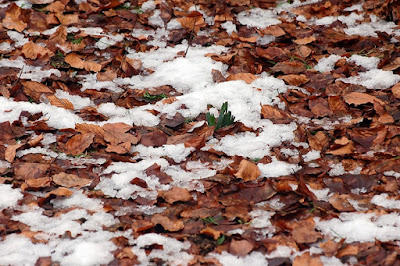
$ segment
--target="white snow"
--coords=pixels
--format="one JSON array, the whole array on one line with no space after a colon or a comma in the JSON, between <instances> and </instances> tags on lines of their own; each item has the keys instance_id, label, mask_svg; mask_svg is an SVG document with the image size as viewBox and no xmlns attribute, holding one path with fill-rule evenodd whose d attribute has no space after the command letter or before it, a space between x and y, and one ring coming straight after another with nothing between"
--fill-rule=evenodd
<instances>
[{"instance_id":1,"label":"white snow","mask_svg":"<svg viewBox=\"0 0 400 266\"><path fill-rule=\"evenodd\" d=\"M267 10L259 8L254 8L249 11L244 11L239 13L237 16L238 21L243 25L250 27L265 28L272 25L276 25L281 23L281 22L278 18L275 12L271 10Z\"/></svg>"},{"instance_id":2,"label":"white snow","mask_svg":"<svg viewBox=\"0 0 400 266\"><path fill-rule=\"evenodd\" d=\"M17 189L13 189L10 185L4 184L0 184L0 210L4 210L3 209L15 207L18 201L23 198L23 195L17 187Z\"/></svg>"},{"instance_id":3,"label":"white snow","mask_svg":"<svg viewBox=\"0 0 400 266\"><path fill-rule=\"evenodd\" d=\"M358 84L364 86L369 89L387 89L395 84L400 81L400 75L395 74L391 71L385 71L378 69L372 69L368 71L360 73L358 76L348 77L350 78L337 79L347 83Z\"/></svg>"}]
</instances>

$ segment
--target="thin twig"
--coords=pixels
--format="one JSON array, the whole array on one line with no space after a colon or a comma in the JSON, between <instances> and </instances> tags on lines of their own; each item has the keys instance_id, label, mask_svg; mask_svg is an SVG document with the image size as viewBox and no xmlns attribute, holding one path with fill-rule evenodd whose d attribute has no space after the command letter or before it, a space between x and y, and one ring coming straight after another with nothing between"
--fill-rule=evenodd
<instances>
[{"instance_id":1,"label":"thin twig","mask_svg":"<svg viewBox=\"0 0 400 266\"><path fill-rule=\"evenodd\" d=\"M185 51L184 56L185 58L190 47L192 43L192 41L194 38L194 32L196 23L196 19L194 19L194 21L192 29L190 33L190 35L188 41L188 45ZM197 11L197 5L195 2L195 11Z\"/></svg>"},{"instance_id":2,"label":"thin twig","mask_svg":"<svg viewBox=\"0 0 400 266\"><path fill-rule=\"evenodd\" d=\"M17 79L13 84L11 88L12 89L16 86L20 79L20 77L21 77L23 72L24 66L22 66L22 68Z\"/></svg>"}]
</instances>

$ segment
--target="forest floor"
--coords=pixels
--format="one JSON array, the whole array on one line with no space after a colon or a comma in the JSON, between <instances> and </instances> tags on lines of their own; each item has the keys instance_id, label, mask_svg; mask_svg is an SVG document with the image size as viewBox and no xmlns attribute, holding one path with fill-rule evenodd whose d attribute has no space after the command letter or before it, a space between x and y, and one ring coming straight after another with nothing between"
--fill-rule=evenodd
<instances>
[{"instance_id":1,"label":"forest floor","mask_svg":"<svg viewBox=\"0 0 400 266\"><path fill-rule=\"evenodd\" d=\"M400 162L400 25L400 3L395 0L336 1L212 0L131 0L21 0L0 2L0 265L352 265L400 265L400 197L399 192Z\"/></svg>"}]
</instances>

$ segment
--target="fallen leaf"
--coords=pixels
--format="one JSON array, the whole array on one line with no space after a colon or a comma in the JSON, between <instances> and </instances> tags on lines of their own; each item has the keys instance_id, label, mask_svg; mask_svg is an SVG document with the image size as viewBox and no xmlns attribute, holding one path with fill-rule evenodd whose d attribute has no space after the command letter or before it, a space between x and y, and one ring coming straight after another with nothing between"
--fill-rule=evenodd
<instances>
[{"instance_id":1,"label":"fallen leaf","mask_svg":"<svg viewBox=\"0 0 400 266\"><path fill-rule=\"evenodd\" d=\"M347 104L353 104L357 106L358 105L369 103L374 103L374 101L375 101L382 105L385 105L385 103L376 97L366 93L356 92L352 92L343 96L344 100Z\"/></svg>"},{"instance_id":2,"label":"fallen leaf","mask_svg":"<svg viewBox=\"0 0 400 266\"><path fill-rule=\"evenodd\" d=\"M221 231L216 230L210 227L207 227L203 229L200 232L201 234L206 235L213 238L215 240L216 240L221 236L223 232Z\"/></svg>"},{"instance_id":3,"label":"fallen leaf","mask_svg":"<svg viewBox=\"0 0 400 266\"><path fill-rule=\"evenodd\" d=\"M51 105L66 109L70 110L74 110L74 106L73 105L69 100L65 99L60 99L53 95L48 95L47 97Z\"/></svg>"},{"instance_id":4,"label":"fallen leaf","mask_svg":"<svg viewBox=\"0 0 400 266\"><path fill-rule=\"evenodd\" d=\"M32 4L48 4L53 2L56 0L27 0Z\"/></svg>"},{"instance_id":5,"label":"fallen leaf","mask_svg":"<svg viewBox=\"0 0 400 266\"><path fill-rule=\"evenodd\" d=\"M269 105L262 105L261 108L261 113L264 118L269 119L281 119L290 117L289 115L281 110L276 108Z\"/></svg>"},{"instance_id":6,"label":"fallen leaf","mask_svg":"<svg viewBox=\"0 0 400 266\"><path fill-rule=\"evenodd\" d=\"M61 13L63 12L65 8L65 4L62 3L62 1L55 1L57 2L52 1L52 3L48 5L43 8L46 12L47 11L54 13ZM62 27L61 25L60 27Z\"/></svg>"},{"instance_id":7,"label":"fallen leaf","mask_svg":"<svg viewBox=\"0 0 400 266\"><path fill-rule=\"evenodd\" d=\"M295 40L294 39L294 43L301 45L304 45L312 42L316 40L317 39L313 36L311 36L309 37L303 38Z\"/></svg>"},{"instance_id":8,"label":"fallen leaf","mask_svg":"<svg viewBox=\"0 0 400 266\"><path fill-rule=\"evenodd\" d=\"M167 143L167 139L168 139L167 135L163 132L159 130L155 130L145 134L143 134L140 140L140 143L145 146L154 146L156 147L161 146Z\"/></svg>"},{"instance_id":9,"label":"fallen leaf","mask_svg":"<svg viewBox=\"0 0 400 266\"><path fill-rule=\"evenodd\" d=\"M10 145L6 148L4 156L6 161L11 162L9 163L13 162L16 154L17 149L18 149L24 145L25 144L13 144L15 145Z\"/></svg>"},{"instance_id":10,"label":"fallen leaf","mask_svg":"<svg viewBox=\"0 0 400 266\"><path fill-rule=\"evenodd\" d=\"M93 61L88 61L82 60L81 56L80 56L75 53L70 53L64 58L65 62L72 66L72 67L80 69L84 69L88 71L98 72L100 71L102 67L101 64L99 64Z\"/></svg>"},{"instance_id":11,"label":"fallen leaf","mask_svg":"<svg viewBox=\"0 0 400 266\"><path fill-rule=\"evenodd\" d=\"M254 246L250 241L246 240L238 240L232 239L232 240L229 246L229 252L234 255L243 257L250 253L253 250Z\"/></svg>"},{"instance_id":12,"label":"fallen leaf","mask_svg":"<svg viewBox=\"0 0 400 266\"><path fill-rule=\"evenodd\" d=\"M241 80L245 81L247 84L251 84L252 82L258 78L258 77L253 74L249 73L240 73L236 74L233 74L229 75L226 79L226 81Z\"/></svg>"},{"instance_id":13,"label":"fallen leaf","mask_svg":"<svg viewBox=\"0 0 400 266\"><path fill-rule=\"evenodd\" d=\"M318 257L312 257L309 252L305 252L298 256L293 260L293 266L323 266L323 264L320 258Z\"/></svg>"},{"instance_id":14,"label":"fallen leaf","mask_svg":"<svg viewBox=\"0 0 400 266\"><path fill-rule=\"evenodd\" d=\"M340 247L342 246L343 242L344 241L336 242L331 241L333 240L329 240L324 243L321 243L319 244L321 248L326 256L331 257L335 255Z\"/></svg>"},{"instance_id":15,"label":"fallen leaf","mask_svg":"<svg viewBox=\"0 0 400 266\"><path fill-rule=\"evenodd\" d=\"M255 180L259 177L261 173L258 167L255 163L246 160L242 160L239 165L239 169L237 173L236 172L235 177L242 179L246 182Z\"/></svg>"},{"instance_id":16,"label":"fallen leaf","mask_svg":"<svg viewBox=\"0 0 400 266\"><path fill-rule=\"evenodd\" d=\"M153 175L159 178L159 182L162 184L168 184L172 182L173 181L172 177L161 171L161 166L155 163L145 170L145 173L149 176Z\"/></svg>"},{"instance_id":17,"label":"fallen leaf","mask_svg":"<svg viewBox=\"0 0 400 266\"><path fill-rule=\"evenodd\" d=\"M302 62L296 61L286 61L282 62L279 62L272 67L271 70L273 70L275 72L282 72L285 74L299 74L305 71L306 70L304 65Z\"/></svg>"},{"instance_id":18,"label":"fallen leaf","mask_svg":"<svg viewBox=\"0 0 400 266\"><path fill-rule=\"evenodd\" d=\"M52 176L52 181L59 186L71 188L72 187L83 187L88 185L93 181L90 179L84 178L80 178L79 176L72 174L68 174L64 172L59 173Z\"/></svg>"},{"instance_id":19,"label":"fallen leaf","mask_svg":"<svg viewBox=\"0 0 400 266\"><path fill-rule=\"evenodd\" d=\"M23 10L18 6L14 3L12 3L9 7L7 11L5 12L5 16L2 22L3 26L6 28L11 30L14 29L19 32L21 32L26 28L28 24L24 21L23 14Z\"/></svg>"},{"instance_id":20,"label":"fallen leaf","mask_svg":"<svg viewBox=\"0 0 400 266\"><path fill-rule=\"evenodd\" d=\"M51 182L49 177L44 177L40 178L36 178L28 179L25 181L28 186L29 187L34 188L38 188L47 187L51 185Z\"/></svg>"},{"instance_id":21,"label":"fallen leaf","mask_svg":"<svg viewBox=\"0 0 400 266\"><path fill-rule=\"evenodd\" d=\"M105 140L108 142L112 145L116 145L120 143L126 143L128 142L132 144L137 144L139 140L137 137L129 133L124 133L128 131L133 127L124 123L114 123L112 124L106 124L101 127L104 131L103 135Z\"/></svg>"},{"instance_id":22,"label":"fallen leaf","mask_svg":"<svg viewBox=\"0 0 400 266\"><path fill-rule=\"evenodd\" d=\"M41 83L34 81L24 81L22 82L21 82L24 87L24 90L36 93L53 93L53 91L51 90L45 85Z\"/></svg>"},{"instance_id":23,"label":"fallen leaf","mask_svg":"<svg viewBox=\"0 0 400 266\"><path fill-rule=\"evenodd\" d=\"M53 190L52 191L47 193L45 196L45 198L47 198L51 196L51 195L60 196L67 196L67 197L71 196L74 192L71 190L67 188L63 187L58 187L57 189Z\"/></svg>"},{"instance_id":24,"label":"fallen leaf","mask_svg":"<svg viewBox=\"0 0 400 266\"><path fill-rule=\"evenodd\" d=\"M330 197L329 196L328 202L337 210L343 212L351 212L355 211L355 210L352 204L348 201L349 199L352 200L352 197L349 195L345 194L341 195L335 194Z\"/></svg>"},{"instance_id":25,"label":"fallen leaf","mask_svg":"<svg viewBox=\"0 0 400 266\"><path fill-rule=\"evenodd\" d=\"M301 244L306 243L308 244L317 242L319 240L318 239L322 238L322 237L321 233L316 232L316 231L306 227L301 227L293 229L291 233L293 238L296 242Z\"/></svg>"},{"instance_id":26,"label":"fallen leaf","mask_svg":"<svg viewBox=\"0 0 400 266\"><path fill-rule=\"evenodd\" d=\"M354 146L354 142L352 141L348 141L350 142L346 145L339 148L333 149L328 150L326 153L336 155L344 155L353 153L355 149Z\"/></svg>"},{"instance_id":27,"label":"fallen leaf","mask_svg":"<svg viewBox=\"0 0 400 266\"><path fill-rule=\"evenodd\" d=\"M169 218L160 214L154 214L151 219L151 222L155 224L159 224L166 230L171 232L175 232L180 230L184 228L184 225L182 221L180 220L172 220Z\"/></svg>"},{"instance_id":28,"label":"fallen leaf","mask_svg":"<svg viewBox=\"0 0 400 266\"><path fill-rule=\"evenodd\" d=\"M279 78L283 79L287 84L294 86L299 86L304 84L308 82L309 80L306 76L302 74L298 75L293 74L289 74L289 75L280 76Z\"/></svg>"},{"instance_id":29,"label":"fallen leaf","mask_svg":"<svg viewBox=\"0 0 400 266\"><path fill-rule=\"evenodd\" d=\"M34 163L24 162L26 163L17 163L17 164L14 169L15 175L17 179L21 179L25 180L33 178L39 178L44 176L44 175L50 167L50 165L48 164Z\"/></svg>"},{"instance_id":30,"label":"fallen leaf","mask_svg":"<svg viewBox=\"0 0 400 266\"><path fill-rule=\"evenodd\" d=\"M319 97L315 99L309 101L309 107L312 113L318 117L323 117L332 115L333 113L329 108L329 104L327 100L321 97Z\"/></svg>"},{"instance_id":31,"label":"fallen leaf","mask_svg":"<svg viewBox=\"0 0 400 266\"><path fill-rule=\"evenodd\" d=\"M57 43L58 45L62 45L66 42L68 33L67 34L67 29L65 26L61 25L60 25L56 31L52 34L50 35L49 40L49 45L53 47L56 47Z\"/></svg>"},{"instance_id":32,"label":"fallen leaf","mask_svg":"<svg viewBox=\"0 0 400 266\"><path fill-rule=\"evenodd\" d=\"M274 35L272 36L279 37L285 35L286 33L282 28L276 25L272 25L272 26L267 27L263 29L260 29L260 32L265 35L269 34L270 35Z\"/></svg>"},{"instance_id":33,"label":"fallen leaf","mask_svg":"<svg viewBox=\"0 0 400 266\"><path fill-rule=\"evenodd\" d=\"M203 16L200 12L194 11L193 11L186 17L182 17L177 19L177 20L182 26L184 28L190 31L194 31L196 33L201 29L199 28L206 26Z\"/></svg>"},{"instance_id":34,"label":"fallen leaf","mask_svg":"<svg viewBox=\"0 0 400 266\"><path fill-rule=\"evenodd\" d=\"M43 133L33 139L29 141L28 140L28 144L32 147L33 147L39 144L43 139L44 138Z\"/></svg>"},{"instance_id":35,"label":"fallen leaf","mask_svg":"<svg viewBox=\"0 0 400 266\"><path fill-rule=\"evenodd\" d=\"M302 46L300 46L299 50L299 54L302 58L306 58L307 57L311 54L312 50L312 49L304 45Z\"/></svg>"},{"instance_id":36,"label":"fallen leaf","mask_svg":"<svg viewBox=\"0 0 400 266\"><path fill-rule=\"evenodd\" d=\"M400 82L396 84L391 88L391 90L393 94L396 98L400 99Z\"/></svg>"},{"instance_id":37,"label":"fallen leaf","mask_svg":"<svg viewBox=\"0 0 400 266\"><path fill-rule=\"evenodd\" d=\"M191 195L187 189L186 188L174 187L170 190L166 191L159 191L158 195L164 199L164 200L170 204L172 204L175 202L180 201L184 202L189 201L193 199Z\"/></svg>"},{"instance_id":38,"label":"fallen leaf","mask_svg":"<svg viewBox=\"0 0 400 266\"><path fill-rule=\"evenodd\" d=\"M95 134L91 133L87 133L89 134L78 134L69 139L65 145L65 153L75 156L83 153L85 149L89 147L92 144Z\"/></svg>"},{"instance_id":39,"label":"fallen leaf","mask_svg":"<svg viewBox=\"0 0 400 266\"><path fill-rule=\"evenodd\" d=\"M67 14L65 15L61 13L56 13L55 15L62 25L69 26L67 25L75 24L79 22L79 15L77 14Z\"/></svg>"},{"instance_id":40,"label":"fallen leaf","mask_svg":"<svg viewBox=\"0 0 400 266\"><path fill-rule=\"evenodd\" d=\"M23 46L22 51L26 58L33 59L41 58L42 60L47 54L48 58L54 55L54 53L45 47L43 46L38 45L32 42L28 42Z\"/></svg>"},{"instance_id":41,"label":"fallen leaf","mask_svg":"<svg viewBox=\"0 0 400 266\"><path fill-rule=\"evenodd\" d=\"M113 152L119 154L125 154L130 152L131 147L131 143L129 142L125 142L117 145L107 145L106 151L109 152Z\"/></svg>"}]
</instances>

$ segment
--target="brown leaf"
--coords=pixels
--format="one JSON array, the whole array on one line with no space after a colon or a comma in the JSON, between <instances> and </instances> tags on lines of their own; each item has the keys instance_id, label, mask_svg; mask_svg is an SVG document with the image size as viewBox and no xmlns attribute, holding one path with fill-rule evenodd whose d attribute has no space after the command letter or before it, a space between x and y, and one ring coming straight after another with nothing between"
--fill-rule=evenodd
<instances>
[{"instance_id":1,"label":"brown leaf","mask_svg":"<svg viewBox=\"0 0 400 266\"><path fill-rule=\"evenodd\" d=\"M376 97L368 94L366 93L356 92L352 92L343 96L344 99L347 104L353 104L357 106L357 105L369 103L374 103L374 101L375 101L382 105L385 105L385 103Z\"/></svg>"},{"instance_id":2,"label":"brown leaf","mask_svg":"<svg viewBox=\"0 0 400 266\"><path fill-rule=\"evenodd\" d=\"M79 22L79 15L77 14L67 14L65 15L61 13L56 13L55 15L62 25L69 26L67 25L75 24Z\"/></svg>"},{"instance_id":3,"label":"brown leaf","mask_svg":"<svg viewBox=\"0 0 400 266\"><path fill-rule=\"evenodd\" d=\"M302 58L306 58L307 57L311 54L312 51L313 50L308 47L304 45L302 46L300 46L299 50L299 54Z\"/></svg>"},{"instance_id":4,"label":"brown leaf","mask_svg":"<svg viewBox=\"0 0 400 266\"><path fill-rule=\"evenodd\" d=\"M75 130L78 132L83 133L81 134L93 133L98 137L102 139L104 136L105 130L101 127L97 125L91 124L82 123L82 124L77 123L75 126Z\"/></svg>"},{"instance_id":5,"label":"brown leaf","mask_svg":"<svg viewBox=\"0 0 400 266\"><path fill-rule=\"evenodd\" d=\"M28 90L32 92L39 93L53 93L53 91L51 90L45 85L41 83L34 81L23 81L22 84L25 88L25 90Z\"/></svg>"},{"instance_id":6,"label":"brown leaf","mask_svg":"<svg viewBox=\"0 0 400 266\"><path fill-rule=\"evenodd\" d=\"M45 173L46 173L50 166L50 165L46 164L36 163L31 163L25 162L27 163L20 163L16 165L14 170L15 176L17 179L21 179L25 180L33 178L38 178L43 177Z\"/></svg>"},{"instance_id":7,"label":"brown leaf","mask_svg":"<svg viewBox=\"0 0 400 266\"><path fill-rule=\"evenodd\" d=\"M299 75L292 74L288 75L280 76L279 78L283 79L287 84L294 86L299 86L304 84L308 82L309 80L305 75L301 74Z\"/></svg>"},{"instance_id":8,"label":"brown leaf","mask_svg":"<svg viewBox=\"0 0 400 266\"><path fill-rule=\"evenodd\" d=\"M308 136L308 140L311 148L315 150L321 151L323 148L327 147L329 143L329 139L328 138L323 131L319 131L314 135L309 134Z\"/></svg>"},{"instance_id":9,"label":"brown leaf","mask_svg":"<svg viewBox=\"0 0 400 266\"><path fill-rule=\"evenodd\" d=\"M13 144L15 145L10 145L6 148L4 156L5 156L5 160L11 163L12 161L13 163L16 153L17 149L18 149L24 145L25 144Z\"/></svg>"},{"instance_id":10,"label":"brown leaf","mask_svg":"<svg viewBox=\"0 0 400 266\"><path fill-rule=\"evenodd\" d=\"M51 185L51 181L50 181L49 177L43 177L41 178L36 178L28 179L25 181L28 186L29 187L34 188L38 188L47 187Z\"/></svg>"},{"instance_id":11,"label":"brown leaf","mask_svg":"<svg viewBox=\"0 0 400 266\"><path fill-rule=\"evenodd\" d=\"M120 143L126 143L137 144L139 140L137 137L129 133L124 133L127 131L131 129L132 128L131 126L124 123L114 123L112 124L106 124L102 126L104 133L103 135L105 140L108 142L112 145L116 145Z\"/></svg>"},{"instance_id":12,"label":"brown leaf","mask_svg":"<svg viewBox=\"0 0 400 266\"><path fill-rule=\"evenodd\" d=\"M343 241L338 242L334 242L331 240L326 241L325 243L321 243L319 244L321 248L326 256L331 257L335 255L340 247L342 246L344 239L343 240Z\"/></svg>"},{"instance_id":13,"label":"brown leaf","mask_svg":"<svg viewBox=\"0 0 400 266\"><path fill-rule=\"evenodd\" d=\"M329 105L327 100L323 98L319 97L315 99L309 101L309 107L312 113L319 117L329 116L333 114L333 112L329 109Z\"/></svg>"},{"instance_id":14,"label":"brown leaf","mask_svg":"<svg viewBox=\"0 0 400 266\"><path fill-rule=\"evenodd\" d=\"M278 47L269 47L266 49L260 48L262 47L257 47L256 50L257 55L264 58L271 60L273 60L278 57L285 55L285 51L282 49Z\"/></svg>"},{"instance_id":15,"label":"brown leaf","mask_svg":"<svg viewBox=\"0 0 400 266\"><path fill-rule=\"evenodd\" d=\"M69 100L65 99L60 99L53 95L48 95L47 98L48 98L51 105L59 107L70 110L74 110L74 106L73 105Z\"/></svg>"},{"instance_id":16,"label":"brown leaf","mask_svg":"<svg viewBox=\"0 0 400 266\"><path fill-rule=\"evenodd\" d=\"M200 232L201 234L211 237L215 240L216 240L221 236L223 232L221 231L216 230L210 227L207 227L203 229Z\"/></svg>"},{"instance_id":17,"label":"brown leaf","mask_svg":"<svg viewBox=\"0 0 400 266\"><path fill-rule=\"evenodd\" d=\"M91 133L87 133L89 134L78 134L69 139L65 145L65 153L75 156L79 154L82 154L86 148L87 148L92 144L95 134Z\"/></svg>"},{"instance_id":18,"label":"brown leaf","mask_svg":"<svg viewBox=\"0 0 400 266\"><path fill-rule=\"evenodd\" d=\"M229 246L229 252L234 255L239 256L245 256L251 252L253 250L254 246L252 243L247 240L238 240L232 239L232 240Z\"/></svg>"},{"instance_id":19,"label":"brown leaf","mask_svg":"<svg viewBox=\"0 0 400 266\"><path fill-rule=\"evenodd\" d=\"M259 177L261 173L258 167L255 163L246 160L242 160L239 165L239 169L237 173L236 172L235 177L242 179L246 182L255 180Z\"/></svg>"},{"instance_id":20,"label":"brown leaf","mask_svg":"<svg viewBox=\"0 0 400 266\"><path fill-rule=\"evenodd\" d=\"M298 74L303 72L306 70L304 65L302 62L296 61L286 61L282 62L279 62L272 67L271 70L273 70L275 72L282 72L285 74Z\"/></svg>"},{"instance_id":21,"label":"brown leaf","mask_svg":"<svg viewBox=\"0 0 400 266\"><path fill-rule=\"evenodd\" d=\"M5 16L2 22L3 26L6 28L11 30L14 29L19 32L21 32L26 28L28 24L24 21L22 12L23 12L21 8L14 3L12 3L9 7L7 11L5 12Z\"/></svg>"},{"instance_id":22,"label":"brown leaf","mask_svg":"<svg viewBox=\"0 0 400 266\"><path fill-rule=\"evenodd\" d=\"M152 222L155 224L159 224L166 230L171 232L175 232L180 230L184 228L184 225L182 221L180 220L172 220L169 218L160 214L156 214L152 216L151 221Z\"/></svg>"},{"instance_id":23,"label":"brown leaf","mask_svg":"<svg viewBox=\"0 0 400 266\"><path fill-rule=\"evenodd\" d=\"M391 90L393 94L396 98L400 99L400 82L396 84L391 88Z\"/></svg>"},{"instance_id":24,"label":"brown leaf","mask_svg":"<svg viewBox=\"0 0 400 266\"><path fill-rule=\"evenodd\" d=\"M56 0L30 0L28 1L32 4L48 4L53 2Z\"/></svg>"},{"instance_id":25,"label":"brown leaf","mask_svg":"<svg viewBox=\"0 0 400 266\"><path fill-rule=\"evenodd\" d=\"M61 25L60 25L58 29L49 37L49 45L55 47L56 47L56 44L62 45L66 42L68 33L67 34L67 29L65 26Z\"/></svg>"},{"instance_id":26,"label":"brown leaf","mask_svg":"<svg viewBox=\"0 0 400 266\"><path fill-rule=\"evenodd\" d=\"M22 51L26 58L33 59L41 58L47 55L49 57L53 56L54 54L53 52L46 48L42 46L36 44L32 42L28 42L23 46Z\"/></svg>"},{"instance_id":27,"label":"brown leaf","mask_svg":"<svg viewBox=\"0 0 400 266\"><path fill-rule=\"evenodd\" d=\"M62 3L62 1L55 1L57 2L53 2L42 9L46 10L44 11L48 11L54 13L61 13L63 12L65 8L65 4ZM60 27L62 27L61 25Z\"/></svg>"},{"instance_id":28,"label":"brown leaf","mask_svg":"<svg viewBox=\"0 0 400 266\"><path fill-rule=\"evenodd\" d=\"M45 195L45 198L47 198L51 196L51 195L60 196L66 196L68 197L72 195L73 193L73 191L67 188L63 187L58 187L57 189L53 190Z\"/></svg>"},{"instance_id":29,"label":"brown leaf","mask_svg":"<svg viewBox=\"0 0 400 266\"><path fill-rule=\"evenodd\" d=\"M241 80L245 81L248 84L252 83L252 82L258 78L258 77L253 74L249 73L240 73L236 74L233 74L229 75L226 79L226 81Z\"/></svg>"},{"instance_id":30,"label":"brown leaf","mask_svg":"<svg viewBox=\"0 0 400 266\"><path fill-rule=\"evenodd\" d=\"M296 44L303 45L310 43L316 40L317 39L313 36L308 37L299 39L298 39L294 41Z\"/></svg>"},{"instance_id":31,"label":"brown leaf","mask_svg":"<svg viewBox=\"0 0 400 266\"><path fill-rule=\"evenodd\" d=\"M82 69L84 69L88 71L98 72L100 71L102 67L101 64L99 64L93 61L86 61L81 59L81 56L80 56L75 53L69 53L64 59L64 61L70 65L75 68Z\"/></svg>"},{"instance_id":32,"label":"brown leaf","mask_svg":"<svg viewBox=\"0 0 400 266\"><path fill-rule=\"evenodd\" d=\"M293 238L296 242L301 244L305 243L310 244L310 243L314 243L319 240L318 239L322 238L322 235L314 230L309 229L311 228L303 227L300 227L293 229L291 233Z\"/></svg>"},{"instance_id":33,"label":"brown leaf","mask_svg":"<svg viewBox=\"0 0 400 266\"><path fill-rule=\"evenodd\" d=\"M322 263L320 258L318 257L312 257L309 252L306 252L296 257L293 262L293 266L323 266L323 263Z\"/></svg>"},{"instance_id":34,"label":"brown leaf","mask_svg":"<svg viewBox=\"0 0 400 266\"><path fill-rule=\"evenodd\" d=\"M93 181L90 179L84 178L80 178L79 176L72 174L68 174L64 172L59 173L52 176L52 181L58 185L64 187L69 187L67 188L76 187L82 187L87 186Z\"/></svg>"},{"instance_id":35,"label":"brown leaf","mask_svg":"<svg viewBox=\"0 0 400 266\"><path fill-rule=\"evenodd\" d=\"M349 195L345 194L341 195L335 194L331 196L328 201L336 210L343 212L351 212L355 211L355 210L352 204L348 202L348 199L352 199L353 198Z\"/></svg>"},{"instance_id":36,"label":"brown leaf","mask_svg":"<svg viewBox=\"0 0 400 266\"><path fill-rule=\"evenodd\" d=\"M147 146L153 146L158 147L156 146L161 146L167 143L167 139L168 139L167 135L163 132L159 130L156 130L142 135L140 142L142 145Z\"/></svg>"},{"instance_id":37,"label":"brown leaf","mask_svg":"<svg viewBox=\"0 0 400 266\"><path fill-rule=\"evenodd\" d=\"M279 119L288 118L289 116L289 115L281 110L278 109L269 105L262 105L261 108L261 113L265 119Z\"/></svg>"},{"instance_id":38,"label":"brown leaf","mask_svg":"<svg viewBox=\"0 0 400 266\"><path fill-rule=\"evenodd\" d=\"M113 152L119 154L125 154L130 152L131 147L131 143L129 142L125 142L117 145L107 145L106 151L109 152Z\"/></svg>"},{"instance_id":39,"label":"brown leaf","mask_svg":"<svg viewBox=\"0 0 400 266\"><path fill-rule=\"evenodd\" d=\"M44 137L43 136L43 132L42 134L33 139L29 141L28 140L28 144L32 147L33 147L40 143L41 139L42 141Z\"/></svg>"},{"instance_id":40,"label":"brown leaf","mask_svg":"<svg viewBox=\"0 0 400 266\"><path fill-rule=\"evenodd\" d=\"M284 30L280 27L276 25L273 25L263 29L260 29L260 32L265 35L269 34L270 35L274 35L272 36L278 37L282 36L286 34Z\"/></svg>"},{"instance_id":41,"label":"brown leaf","mask_svg":"<svg viewBox=\"0 0 400 266\"><path fill-rule=\"evenodd\" d=\"M186 17L182 17L177 19L177 21L181 23L182 27L190 31L192 31L192 30L196 33L201 29L199 28L206 26L203 16L200 12L194 11L193 11Z\"/></svg>"},{"instance_id":42,"label":"brown leaf","mask_svg":"<svg viewBox=\"0 0 400 266\"><path fill-rule=\"evenodd\" d=\"M326 153L336 155L344 155L353 153L355 149L354 146L354 142L352 141L348 141L350 142L346 145L336 149L332 149L327 151Z\"/></svg>"},{"instance_id":43,"label":"brown leaf","mask_svg":"<svg viewBox=\"0 0 400 266\"><path fill-rule=\"evenodd\" d=\"M175 202L180 201L184 202L189 201L193 199L191 195L187 189L186 188L174 187L171 190L167 191L159 191L158 195L164 199L164 200L170 204L172 204Z\"/></svg>"},{"instance_id":44,"label":"brown leaf","mask_svg":"<svg viewBox=\"0 0 400 266\"><path fill-rule=\"evenodd\" d=\"M97 75L97 79L100 81L111 81L116 78L117 78L117 74L114 70L110 69L108 69L104 72L98 72Z\"/></svg>"},{"instance_id":45,"label":"brown leaf","mask_svg":"<svg viewBox=\"0 0 400 266\"><path fill-rule=\"evenodd\" d=\"M168 184L173 181L172 177L161 171L161 166L155 163L145 170L145 173L149 176L153 175L159 178L159 182L162 184Z\"/></svg>"}]
</instances>

